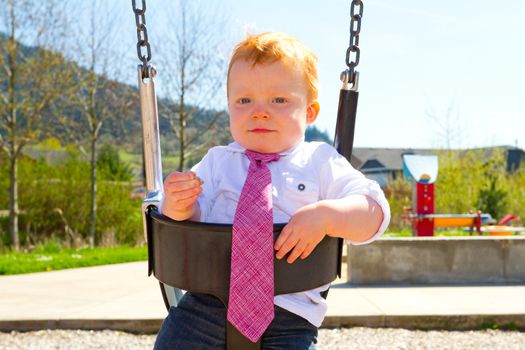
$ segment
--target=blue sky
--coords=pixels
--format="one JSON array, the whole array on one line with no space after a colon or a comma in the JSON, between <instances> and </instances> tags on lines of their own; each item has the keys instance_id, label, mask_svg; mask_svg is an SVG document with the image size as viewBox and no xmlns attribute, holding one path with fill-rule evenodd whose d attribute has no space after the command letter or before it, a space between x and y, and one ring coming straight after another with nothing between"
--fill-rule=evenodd
<instances>
[{"instance_id":1,"label":"blue sky","mask_svg":"<svg viewBox=\"0 0 525 350\"><path fill-rule=\"evenodd\" d=\"M364 2L364 14L360 39L361 61L358 70L360 74L360 93L355 140L355 147L405 147L424 148L452 146L461 148L499 145L517 145L525 149L525 50L520 39L525 21L525 2L517 0L497 2L465 0L461 1L372 0ZM229 13L231 21L231 46L244 37L247 27L251 32L282 31L297 37L318 55L320 66L320 93L321 113L316 123L319 128L333 134L340 86L339 74L345 67L345 54L349 39L350 1L336 0L323 1L305 0L236 0L210 0L203 2L212 8L218 4ZM162 12L162 1L148 1L148 23L154 22L156 10ZM123 29L132 31L130 42L134 39L134 24L130 4L129 16ZM158 24L150 24L150 32Z\"/></svg>"}]
</instances>

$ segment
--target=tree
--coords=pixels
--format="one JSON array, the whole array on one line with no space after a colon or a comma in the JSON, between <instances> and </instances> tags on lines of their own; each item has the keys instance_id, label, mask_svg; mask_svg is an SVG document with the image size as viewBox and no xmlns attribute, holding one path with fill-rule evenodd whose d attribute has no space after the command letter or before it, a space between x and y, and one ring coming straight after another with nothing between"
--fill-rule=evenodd
<instances>
[{"instance_id":1,"label":"tree","mask_svg":"<svg viewBox=\"0 0 525 350\"><path fill-rule=\"evenodd\" d=\"M6 39L0 37L0 88L0 148L6 153L9 164L9 233L10 243L15 250L19 250L18 218L19 214L18 199L18 162L25 146L34 142L40 135L39 129L44 112L67 85L68 78L61 73L65 57L50 50L54 48L53 37L61 35L59 25L64 5L52 0L44 2L33 0L0 0L2 11L0 30L7 32Z\"/></svg>"},{"instance_id":2,"label":"tree","mask_svg":"<svg viewBox=\"0 0 525 350\"><path fill-rule=\"evenodd\" d=\"M333 144L333 141L327 131L322 131L319 129L314 125L313 126L309 126L306 128L305 135L305 140L308 141L320 141L325 142L329 144Z\"/></svg>"},{"instance_id":3,"label":"tree","mask_svg":"<svg viewBox=\"0 0 525 350\"><path fill-rule=\"evenodd\" d=\"M482 212L491 214L492 217L498 220L502 218L506 214L507 200L507 192L503 189L501 187L499 183L498 174L487 174L487 182L483 188L479 192L479 207Z\"/></svg>"},{"instance_id":4,"label":"tree","mask_svg":"<svg viewBox=\"0 0 525 350\"><path fill-rule=\"evenodd\" d=\"M508 212L517 216L518 220L517 225L520 226L525 226L525 205L522 204L525 203L525 163L522 163L520 168L512 172L507 181L508 185L507 189L508 197L507 195L508 205Z\"/></svg>"},{"instance_id":5,"label":"tree","mask_svg":"<svg viewBox=\"0 0 525 350\"><path fill-rule=\"evenodd\" d=\"M462 137L462 132L461 121L457 106L454 101L451 102L444 113L437 113L428 100L427 104L426 117L434 124L433 131L436 135L440 143L444 141L444 148L450 151L453 147L460 148L463 135ZM438 146L443 147L443 143Z\"/></svg>"},{"instance_id":6,"label":"tree","mask_svg":"<svg viewBox=\"0 0 525 350\"><path fill-rule=\"evenodd\" d=\"M384 190L384 192L390 206L391 214L391 221L389 225L389 231L399 231L407 224L403 222L403 217L407 212L406 208L410 208L412 205L411 201L412 197L412 184L402 177L399 177L394 180L390 180Z\"/></svg>"},{"instance_id":7,"label":"tree","mask_svg":"<svg viewBox=\"0 0 525 350\"><path fill-rule=\"evenodd\" d=\"M123 56L115 50L121 46L115 44L116 37L117 13L115 8L109 10L103 7L105 2L99 0L93 0L71 9L72 14L76 12L76 18L82 18L87 22L77 22L77 26L70 29L76 33L76 41L71 42L72 47L68 50L70 58L76 63L70 65L76 80L76 93L70 98L63 99L63 106L69 104L69 114L55 113L56 121L64 131L61 136L66 143L75 143L82 155L89 159L90 165L90 217L89 240L90 246L95 246L95 237L97 217L97 146L104 123L118 112L122 115L127 115L126 111L131 107L131 100L121 94L127 92L117 80L121 72L119 59ZM74 117L77 112L80 117Z\"/></svg>"},{"instance_id":8,"label":"tree","mask_svg":"<svg viewBox=\"0 0 525 350\"><path fill-rule=\"evenodd\" d=\"M439 159L439 172L436 184L435 207L437 213L466 213L480 209L493 215L501 215L505 211L507 200L505 160L505 153L500 149L475 149L459 151L443 151L437 152Z\"/></svg>"},{"instance_id":9,"label":"tree","mask_svg":"<svg viewBox=\"0 0 525 350\"><path fill-rule=\"evenodd\" d=\"M507 213L508 199L508 193L506 189L507 182L506 165L506 156L503 150L495 150L494 154L492 154L484 161L483 168L484 172L483 180L478 192L478 206L484 213L488 213L497 220L501 219Z\"/></svg>"},{"instance_id":10,"label":"tree","mask_svg":"<svg viewBox=\"0 0 525 350\"><path fill-rule=\"evenodd\" d=\"M435 212L442 214L455 214L466 213L478 210L478 193L483 181L484 175L484 165L486 158L485 153L481 150L471 150L461 151L443 150L435 152L439 160L439 171L435 186Z\"/></svg>"},{"instance_id":11,"label":"tree","mask_svg":"<svg viewBox=\"0 0 525 350\"><path fill-rule=\"evenodd\" d=\"M174 102L169 104L162 104L161 116L167 120L173 133L178 140L179 171L183 170L189 158L216 143L228 133L224 125L226 114L218 108L212 106L226 83L224 46L226 22L219 9L210 9L207 3L205 7L198 7L198 3L185 0L179 0L176 6L171 6L165 11L173 25L167 26L171 29L165 34L161 63L163 68L162 73L166 77L163 84L166 89L166 95ZM212 112L203 114L204 108ZM193 127L199 125L198 129Z\"/></svg>"},{"instance_id":12,"label":"tree","mask_svg":"<svg viewBox=\"0 0 525 350\"><path fill-rule=\"evenodd\" d=\"M101 172L102 178L111 181L125 181L129 182L132 180L133 176L132 170L130 165L122 161L118 153L118 149L114 147L110 144L105 144L98 153L99 155L97 161L97 169Z\"/></svg>"}]
</instances>

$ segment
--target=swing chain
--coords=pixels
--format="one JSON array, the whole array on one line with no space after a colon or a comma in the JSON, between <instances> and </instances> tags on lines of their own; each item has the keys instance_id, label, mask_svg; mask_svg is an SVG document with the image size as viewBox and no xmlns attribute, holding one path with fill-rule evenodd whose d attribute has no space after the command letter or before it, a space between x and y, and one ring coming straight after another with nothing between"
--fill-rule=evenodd
<instances>
[{"instance_id":1,"label":"swing chain","mask_svg":"<svg viewBox=\"0 0 525 350\"><path fill-rule=\"evenodd\" d=\"M341 78L345 83L349 83L353 85L357 84L356 74L355 69L359 63L360 57L359 40L359 36L361 28L361 21L363 14L363 2L360 0L352 0L350 13L351 17L350 28L350 35L349 46L346 52L346 64L349 69L342 73ZM355 52L355 61L352 61L350 55ZM358 11L356 14L356 5L358 7Z\"/></svg>"},{"instance_id":2,"label":"swing chain","mask_svg":"<svg viewBox=\"0 0 525 350\"><path fill-rule=\"evenodd\" d=\"M142 4L141 8L137 8L136 4L136 0L132 0L132 5L135 16L136 25L137 27L137 54L139 59L142 63L142 73L143 77L149 77L149 62L151 59L151 49L150 44L148 40L148 36L147 32L145 15L146 9L146 0L141 0ZM143 48L145 48L147 52L143 53Z\"/></svg>"}]
</instances>

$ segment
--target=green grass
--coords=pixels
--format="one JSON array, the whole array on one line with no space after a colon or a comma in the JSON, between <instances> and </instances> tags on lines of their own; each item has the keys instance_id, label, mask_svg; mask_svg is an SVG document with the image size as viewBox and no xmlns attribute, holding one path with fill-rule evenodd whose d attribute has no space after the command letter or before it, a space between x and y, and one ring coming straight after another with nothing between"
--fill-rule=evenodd
<instances>
[{"instance_id":1,"label":"green grass","mask_svg":"<svg viewBox=\"0 0 525 350\"><path fill-rule=\"evenodd\" d=\"M178 169L179 163L179 157L173 156L164 156L163 155L162 160L163 171L169 173Z\"/></svg>"},{"instance_id":2,"label":"green grass","mask_svg":"<svg viewBox=\"0 0 525 350\"><path fill-rule=\"evenodd\" d=\"M453 229L455 230L436 230L434 233L435 236L448 236L446 237L455 236L469 236L471 235L469 231L461 230L457 230ZM475 228L472 233L472 236L479 236ZM483 233L482 233L482 235L488 235Z\"/></svg>"},{"instance_id":3,"label":"green grass","mask_svg":"<svg viewBox=\"0 0 525 350\"><path fill-rule=\"evenodd\" d=\"M410 229L402 229L404 230L394 232L388 231L387 231L381 236L386 237L396 238L401 237L412 237L412 233Z\"/></svg>"},{"instance_id":4,"label":"green grass","mask_svg":"<svg viewBox=\"0 0 525 350\"><path fill-rule=\"evenodd\" d=\"M54 243L48 243L40 247L29 253L20 253L8 252L0 255L0 275L10 275L37 272L58 270L72 268L93 266L147 260L147 246L139 247L120 246L112 248L85 248L76 250L74 249L62 248L58 245Z\"/></svg>"},{"instance_id":5,"label":"green grass","mask_svg":"<svg viewBox=\"0 0 525 350\"><path fill-rule=\"evenodd\" d=\"M142 155L140 154L129 153L123 150L119 150L119 156L121 160L130 165L133 170L142 170ZM165 176L166 175L178 169L179 161L179 156L162 156L162 168Z\"/></svg>"},{"instance_id":6,"label":"green grass","mask_svg":"<svg viewBox=\"0 0 525 350\"><path fill-rule=\"evenodd\" d=\"M129 153L121 149L119 149L119 156L121 159L123 161L127 163L134 164L140 164L142 161L142 156L139 154L135 154Z\"/></svg>"},{"instance_id":7,"label":"green grass","mask_svg":"<svg viewBox=\"0 0 525 350\"><path fill-rule=\"evenodd\" d=\"M521 327L515 323L513 322L502 324L500 324L492 322L484 322L480 324L479 324L477 328L483 330L489 329L493 330L514 331L523 331L523 327Z\"/></svg>"}]
</instances>

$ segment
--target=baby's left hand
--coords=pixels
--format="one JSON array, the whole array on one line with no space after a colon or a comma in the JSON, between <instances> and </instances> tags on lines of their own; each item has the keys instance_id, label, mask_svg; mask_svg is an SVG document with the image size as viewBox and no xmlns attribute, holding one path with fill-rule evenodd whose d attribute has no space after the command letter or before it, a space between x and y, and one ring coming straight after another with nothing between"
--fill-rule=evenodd
<instances>
[{"instance_id":1,"label":"baby's left hand","mask_svg":"<svg viewBox=\"0 0 525 350\"><path fill-rule=\"evenodd\" d=\"M277 259L282 259L288 252L292 251L287 259L287 263L292 263L299 257L302 259L308 257L317 245L326 235L323 220L322 209L317 203L313 203L300 208L291 218L289 222L283 229L275 243L274 247L277 251L276 255Z\"/></svg>"}]
</instances>

